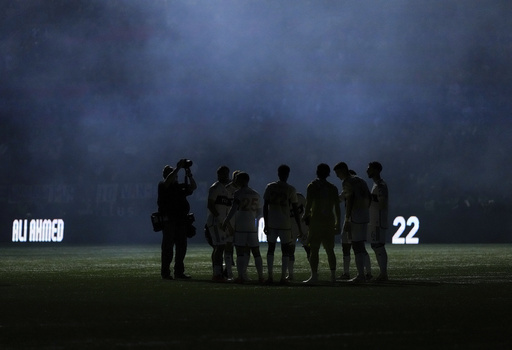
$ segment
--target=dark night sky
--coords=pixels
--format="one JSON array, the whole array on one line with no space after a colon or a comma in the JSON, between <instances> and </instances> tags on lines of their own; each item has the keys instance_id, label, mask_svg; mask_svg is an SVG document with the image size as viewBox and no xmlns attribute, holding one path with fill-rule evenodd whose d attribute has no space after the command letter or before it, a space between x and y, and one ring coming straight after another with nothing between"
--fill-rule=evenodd
<instances>
[{"instance_id":1,"label":"dark night sky","mask_svg":"<svg viewBox=\"0 0 512 350\"><path fill-rule=\"evenodd\" d=\"M111 227L116 215L101 207L98 185L148 184L155 187L164 165L185 157L195 160L193 169L201 186L190 200L202 227L208 186L215 181L215 169L222 164L251 173L251 185L262 194L266 183L275 180L277 165L287 162L292 168L290 182L303 193L318 163L345 161L362 176L369 161L378 160L384 164L383 176L389 183L395 215L428 215L449 217L460 200L467 200L472 210L492 201L500 214L509 205L511 189L510 140L512 101L512 24L509 19L512 7L509 1L266 1L25 1L2 1L0 5L0 110L2 127L0 131L0 199L3 210L1 241L9 240L12 220L26 215L67 216L70 222L97 222L102 242L116 241L118 233L139 242L141 233ZM129 203L129 196L118 196L112 205L125 208L140 223L156 207L154 198L139 193L131 198L140 204ZM506 219L497 240L512 241L512 224ZM58 188L70 188L68 201L50 201ZM482 232L469 232L455 223L464 236L481 240ZM434 241L442 234L425 231L424 235ZM340 187L340 182L332 175L331 181ZM88 204L89 214L81 213Z\"/></svg>"}]
</instances>

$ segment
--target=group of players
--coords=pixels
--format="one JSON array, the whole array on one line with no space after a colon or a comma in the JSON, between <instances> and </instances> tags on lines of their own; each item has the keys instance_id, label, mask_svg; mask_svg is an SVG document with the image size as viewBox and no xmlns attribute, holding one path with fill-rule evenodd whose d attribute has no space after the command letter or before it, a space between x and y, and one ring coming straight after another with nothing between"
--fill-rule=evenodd
<instances>
[{"instance_id":1,"label":"group of players","mask_svg":"<svg viewBox=\"0 0 512 350\"><path fill-rule=\"evenodd\" d=\"M298 239L306 251L312 274L304 283L315 284L319 282L318 266L320 245L325 249L331 274L330 281L334 282L338 279L354 282L364 282L372 279L370 258L364 243L369 240L381 271L374 281L387 281L387 253L385 247L388 211L388 187L381 177L382 165L378 162L370 162L366 174L374 181L371 192L366 182L347 166L343 161L334 166L333 170L342 182L341 194L335 185L326 180L331 171L329 165L322 163L317 166L317 178L308 185L305 197L287 182L291 169L286 165L280 165L277 171L279 180L266 185L262 204L260 194L249 186L250 176L246 172L234 171L230 180L230 170L226 165L217 169L217 181L210 187L208 197L208 215L205 231L212 248L213 281L243 283L250 280L247 273L247 267L252 253L258 276L258 282L264 284L274 284L274 258L276 245L280 240L281 252L281 275L278 283L286 284L294 279L295 247ZM262 214L264 219L264 232L267 237L267 278L264 277L262 256L259 248L258 221ZM343 258L343 274L336 276L336 256L334 250L336 235L341 235ZM357 276L350 278L351 249L354 253ZM342 223L340 203L345 203L345 217ZM236 264L233 259L236 251ZM236 266L236 275L232 269Z\"/></svg>"}]
</instances>

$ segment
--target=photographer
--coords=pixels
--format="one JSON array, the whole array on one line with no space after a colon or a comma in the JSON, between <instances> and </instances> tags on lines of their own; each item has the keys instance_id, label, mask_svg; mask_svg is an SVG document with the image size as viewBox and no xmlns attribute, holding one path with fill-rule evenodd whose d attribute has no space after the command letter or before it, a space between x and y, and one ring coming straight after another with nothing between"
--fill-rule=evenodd
<instances>
[{"instance_id":1,"label":"photographer","mask_svg":"<svg viewBox=\"0 0 512 350\"><path fill-rule=\"evenodd\" d=\"M164 279L173 279L169 269L172 262L174 253L174 245L176 248L176 252L174 268L174 278L179 279L188 279L191 277L185 274L184 261L187 248L187 231L190 225L189 218L190 205L186 197L192 194L197 187L191 171L192 161L186 159L182 159L177 163L176 168L166 165L163 170L163 176L164 180L159 182L158 187L158 212L164 216L164 220L162 233L161 256L161 277ZM178 183L178 173L180 169L185 169L185 179L184 183Z\"/></svg>"}]
</instances>

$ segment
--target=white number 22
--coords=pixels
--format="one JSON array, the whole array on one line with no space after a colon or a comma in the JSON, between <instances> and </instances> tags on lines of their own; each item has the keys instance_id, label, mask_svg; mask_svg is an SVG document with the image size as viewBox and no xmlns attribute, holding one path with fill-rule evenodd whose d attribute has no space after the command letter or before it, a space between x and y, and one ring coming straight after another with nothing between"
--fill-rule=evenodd
<instances>
[{"instance_id":1,"label":"white number 22","mask_svg":"<svg viewBox=\"0 0 512 350\"><path fill-rule=\"evenodd\" d=\"M408 218L407 223L404 217L399 216L394 219L393 226L399 226L392 239L392 244L419 244L419 237L414 237L419 229L420 223L419 225L419 220L416 216L412 216ZM406 226L413 226L405 238L400 236L405 232Z\"/></svg>"}]
</instances>

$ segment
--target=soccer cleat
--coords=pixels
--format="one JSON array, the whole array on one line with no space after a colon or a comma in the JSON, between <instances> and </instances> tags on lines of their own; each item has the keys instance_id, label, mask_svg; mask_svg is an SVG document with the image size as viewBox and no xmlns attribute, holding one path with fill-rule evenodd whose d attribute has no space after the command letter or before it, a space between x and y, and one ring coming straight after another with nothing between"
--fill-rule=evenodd
<instances>
[{"instance_id":1,"label":"soccer cleat","mask_svg":"<svg viewBox=\"0 0 512 350\"><path fill-rule=\"evenodd\" d=\"M288 278L281 278L280 282L278 283L281 285L290 285L290 282Z\"/></svg>"},{"instance_id":2,"label":"soccer cleat","mask_svg":"<svg viewBox=\"0 0 512 350\"><path fill-rule=\"evenodd\" d=\"M316 277L311 276L308 280L303 281L304 284L313 285L317 284L318 282L318 278Z\"/></svg>"},{"instance_id":3,"label":"soccer cleat","mask_svg":"<svg viewBox=\"0 0 512 350\"><path fill-rule=\"evenodd\" d=\"M373 276L372 275L368 273L365 277L366 281L369 281L373 279Z\"/></svg>"},{"instance_id":4,"label":"soccer cleat","mask_svg":"<svg viewBox=\"0 0 512 350\"><path fill-rule=\"evenodd\" d=\"M162 276L162 279L165 280L173 280L174 278L170 275L166 276Z\"/></svg>"},{"instance_id":5,"label":"soccer cleat","mask_svg":"<svg viewBox=\"0 0 512 350\"><path fill-rule=\"evenodd\" d=\"M338 280L350 280L350 275L345 273L341 275L338 278Z\"/></svg>"},{"instance_id":6,"label":"soccer cleat","mask_svg":"<svg viewBox=\"0 0 512 350\"><path fill-rule=\"evenodd\" d=\"M237 284L244 284L245 282L243 278L238 277L233 281Z\"/></svg>"},{"instance_id":7,"label":"soccer cleat","mask_svg":"<svg viewBox=\"0 0 512 350\"><path fill-rule=\"evenodd\" d=\"M183 273L178 273L180 274L175 274L175 279L191 279L191 276L189 275L187 275Z\"/></svg>"},{"instance_id":8,"label":"soccer cleat","mask_svg":"<svg viewBox=\"0 0 512 350\"><path fill-rule=\"evenodd\" d=\"M366 281L365 277L358 275L356 277L349 280L349 282L354 283L362 283L366 282Z\"/></svg>"},{"instance_id":9,"label":"soccer cleat","mask_svg":"<svg viewBox=\"0 0 512 350\"><path fill-rule=\"evenodd\" d=\"M384 282L388 281L388 277L387 274L381 274L375 278L375 281L378 282Z\"/></svg>"},{"instance_id":10,"label":"soccer cleat","mask_svg":"<svg viewBox=\"0 0 512 350\"><path fill-rule=\"evenodd\" d=\"M213 282L222 283L227 282L227 279L222 275L215 275L217 276L213 276L212 280Z\"/></svg>"},{"instance_id":11,"label":"soccer cleat","mask_svg":"<svg viewBox=\"0 0 512 350\"><path fill-rule=\"evenodd\" d=\"M273 283L274 282L272 277L269 277L265 282L266 285L272 285Z\"/></svg>"}]
</instances>

